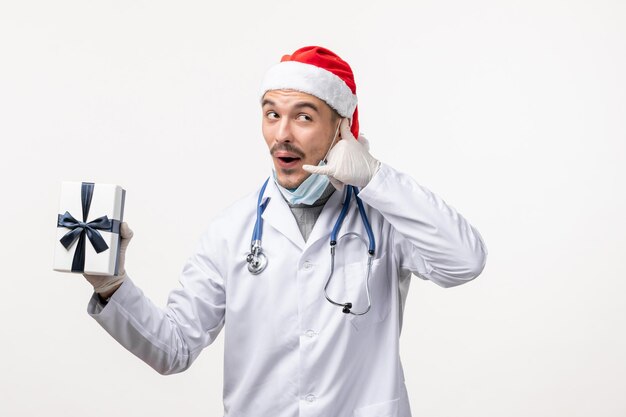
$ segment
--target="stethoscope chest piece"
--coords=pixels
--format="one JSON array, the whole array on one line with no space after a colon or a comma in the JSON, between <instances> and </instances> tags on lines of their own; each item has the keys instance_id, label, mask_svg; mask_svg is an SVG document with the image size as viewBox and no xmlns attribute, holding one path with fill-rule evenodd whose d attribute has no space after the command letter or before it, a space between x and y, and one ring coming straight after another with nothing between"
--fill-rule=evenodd
<instances>
[{"instance_id":1,"label":"stethoscope chest piece","mask_svg":"<svg viewBox=\"0 0 626 417\"><path fill-rule=\"evenodd\" d=\"M262 251L261 242L263 226L262 214L267 206L270 197L263 198L263 194L270 178L268 178L263 185L259 194L257 205L257 214L250 247L250 251L246 256L247 267L249 272L254 275L257 275L264 271L268 262L267 258Z\"/></svg>"},{"instance_id":2,"label":"stethoscope chest piece","mask_svg":"<svg viewBox=\"0 0 626 417\"><path fill-rule=\"evenodd\" d=\"M266 268L268 261L266 256L261 252L254 253L254 250L252 253L248 254L247 259L248 266L248 270L251 274L256 275L260 274Z\"/></svg>"}]
</instances>

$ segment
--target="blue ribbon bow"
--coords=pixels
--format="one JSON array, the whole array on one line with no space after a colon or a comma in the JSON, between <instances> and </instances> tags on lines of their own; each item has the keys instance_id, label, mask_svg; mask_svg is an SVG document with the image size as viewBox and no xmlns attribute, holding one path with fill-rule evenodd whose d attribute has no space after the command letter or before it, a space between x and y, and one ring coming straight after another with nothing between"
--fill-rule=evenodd
<instances>
[{"instance_id":1,"label":"blue ribbon bow","mask_svg":"<svg viewBox=\"0 0 626 417\"><path fill-rule=\"evenodd\" d=\"M78 238L78 243L74 254L71 271L74 272L84 272L86 246L85 245L85 236L88 238L97 254L110 249L98 230L119 233L119 226L120 222L116 220L111 220L105 215L86 223L89 212L94 188L94 183L87 183L83 182L81 185L81 196L83 221L77 221L67 210L63 215L59 214L58 217L57 227L62 227L70 229L60 240L61 244L68 250Z\"/></svg>"}]
</instances>

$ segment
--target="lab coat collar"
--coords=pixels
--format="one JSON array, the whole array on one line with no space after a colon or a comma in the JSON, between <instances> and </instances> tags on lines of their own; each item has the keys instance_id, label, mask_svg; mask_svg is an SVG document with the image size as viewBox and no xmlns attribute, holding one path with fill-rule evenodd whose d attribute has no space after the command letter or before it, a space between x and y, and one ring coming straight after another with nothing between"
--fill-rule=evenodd
<instances>
[{"instance_id":1,"label":"lab coat collar","mask_svg":"<svg viewBox=\"0 0 626 417\"><path fill-rule=\"evenodd\" d=\"M274 181L270 178L265 195L270 197L270 201L262 216L265 223L271 226L286 237L301 250L303 250L322 238L329 236L340 209L344 193L338 191L334 192L326 203L310 234L309 239L305 243L294 216L279 190Z\"/></svg>"},{"instance_id":2,"label":"lab coat collar","mask_svg":"<svg viewBox=\"0 0 626 417\"><path fill-rule=\"evenodd\" d=\"M301 250L304 248L305 244L304 240L300 232L296 221L287 203L284 199L280 191L271 177L265 194L270 200L262 216L265 223L275 229L286 237Z\"/></svg>"}]
</instances>

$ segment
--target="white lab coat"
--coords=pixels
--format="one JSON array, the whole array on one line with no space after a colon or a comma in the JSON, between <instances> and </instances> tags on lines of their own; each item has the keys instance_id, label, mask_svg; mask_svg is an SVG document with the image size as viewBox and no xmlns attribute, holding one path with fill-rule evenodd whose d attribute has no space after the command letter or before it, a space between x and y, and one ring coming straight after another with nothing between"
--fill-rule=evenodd
<instances>
[{"instance_id":1,"label":"white lab coat","mask_svg":"<svg viewBox=\"0 0 626 417\"><path fill-rule=\"evenodd\" d=\"M461 284L474 278L483 270L487 252L478 232L452 208L406 175L383 164L372 180L360 193L375 235L377 248L370 281L372 308L365 316L347 315L326 300L323 291L330 269L329 236L343 202L343 192L335 192L327 202L306 243L288 206L271 180L264 195L271 199L263 215L263 249L269 260L266 270L256 277L248 272L246 261L256 214L257 193L240 200L212 222L183 269L180 288L172 291L164 310L155 306L130 279L126 280L103 308L93 296L88 307L89 314L121 344L160 373L169 374L185 371L225 325L224 415L230 417L335 417L410 417L410 410L399 353L399 343L404 303L411 273L445 287ZM366 306L364 283L367 256L366 247L356 239L346 238L338 246L334 278L329 287L330 295L340 301L353 301L355 312ZM368 240L353 198L351 206L340 233L354 231Z\"/></svg>"}]
</instances>

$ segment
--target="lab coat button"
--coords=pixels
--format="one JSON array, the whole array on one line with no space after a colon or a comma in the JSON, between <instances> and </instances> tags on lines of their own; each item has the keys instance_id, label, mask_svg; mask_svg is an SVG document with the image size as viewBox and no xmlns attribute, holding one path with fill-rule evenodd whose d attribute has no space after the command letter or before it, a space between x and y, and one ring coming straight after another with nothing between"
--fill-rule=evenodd
<instances>
[{"instance_id":1,"label":"lab coat button","mask_svg":"<svg viewBox=\"0 0 626 417\"><path fill-rule=\"evenodd\" d=\"M315 395L311 394L308 394L305 398L306 401L310 403L314 402L315 400L316 402L316 399Z\"/></svg>"},{"instance_id":2,"label":"lab coat button","mask_svg":"<svg viewBox=\"0 0 626 417\"><path fill-rule=\"evenodd\" d=\"M307 337L311 338L315 337L317 333L314 330L310 329L306 331L305 334Z\"/></svg>"},{"instance_id":3,"label":"lab coat button","mask_svg":"<svg viewBox=\"0 0 626 417\"><path fill-rule=\"evenodd\" d=\"M313 264L309 261L305 261L303 265L303 267L305 270L309 270L313 268Z\"/></svg>"}]
</instances>

